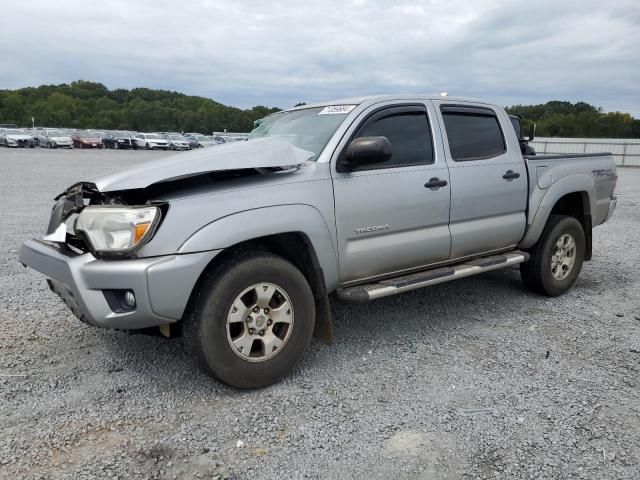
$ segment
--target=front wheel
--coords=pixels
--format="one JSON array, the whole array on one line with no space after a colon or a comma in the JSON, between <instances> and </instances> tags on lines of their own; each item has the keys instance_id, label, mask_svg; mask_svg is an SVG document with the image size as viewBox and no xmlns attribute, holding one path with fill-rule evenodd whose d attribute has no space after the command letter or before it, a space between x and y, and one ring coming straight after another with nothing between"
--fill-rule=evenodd
<instances>
[{"instance_id":1,"label":"front wheel","mask_svg":"<svg viewBox=\"0 0 640 480\"><path fill-rule=\"evenodd\" d=\"M520 264L521 277L526 288L532 291L550 296L558 296L569 290L575 282L581 270L585 255L585 235L581 223L573 217L558 215L552 215L544 229L539 240L530 252L531 257L528 262Z\"/></svg>"},{"instance_id":2,"label":"front wheel","mask_svg":"<svg viewBox=\"0 0 640 480\"><path fill-rule=\"evenodd\" d=\"M315 306L312 292L303 274L293 265L280 257L269 254L254 254L230 259L207 274L198 289L185 319L183 334L186 347L202 370L229 385L241 389L265 387L276 382L289 373L302 357L312 337L315 321Z\"/></svg>"}]
</instances>

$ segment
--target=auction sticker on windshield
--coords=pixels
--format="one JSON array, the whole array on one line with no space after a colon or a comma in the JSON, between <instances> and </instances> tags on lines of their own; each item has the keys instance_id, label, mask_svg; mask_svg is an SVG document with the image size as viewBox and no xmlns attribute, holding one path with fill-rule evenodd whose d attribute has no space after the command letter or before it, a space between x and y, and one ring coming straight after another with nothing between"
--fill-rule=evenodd
<instances>
[{"instance_id":1,"label":"auction sticker on windshield","mask_svg":"<svg viewBox=\"0 0 640 480\"><path fill-rule=\"evenodd\" d=\"M336 114L344 114L348 113L354 109L357 105L336 105L330 106L325 107L318 113L319 115Z\"/></svg>"}]
</instances>

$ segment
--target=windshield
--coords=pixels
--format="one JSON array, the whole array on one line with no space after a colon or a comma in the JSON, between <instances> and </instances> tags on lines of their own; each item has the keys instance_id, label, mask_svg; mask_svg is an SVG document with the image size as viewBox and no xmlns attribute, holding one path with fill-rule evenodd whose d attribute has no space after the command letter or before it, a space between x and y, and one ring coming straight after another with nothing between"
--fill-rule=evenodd
<instances>
[{"instance_id":1,"label":"windshield","mask_svg":"<svg viewBox=\"0 0 640 480\"><path fill-rule=\"evenodd\" d=\"M281 112L267 117L250 133L249 138L272 137L289 143L295 146L312 152L317 156L322 150L349 113L356 106L347 106L319 107L299 110Z\"/></svg>"},{"instance_id":2,"label":"windshield","mask_svg":"<svg viewBox=\"0 0 640 480\"><path fill-rule=\"evenodd\" d=\"M169 135L169 138L172 140L186 140L186 138L180 135Z\"/></svg>"},{"instance_id":3,"label":"windshield","mask_svg":"<svg viewBox=\"0 0 640 480\"><path fill-rule=\"evenodd\" d=\"M207 137L203 135L200 135L196 136L196 139L200 141L209 141L211 140Z\"/></svg>"},{"instance_id":4,"label":"windshield","mask_svg":"<svg viewBox=\"0 0 640 480\"><path fill-rule=\"evenodd\" d=\"M80 132L76 135L80 138L91 139L95 139L98 137L97 134L90 132Z\"/></svg>"},{"instance_id":5,"label":"windshield","mask_svg":"<svg viewBox=\"0 0 640 480\"><path fill-rule=\"evenodd\" d=\"M11 135L25 135L26 133L25 131L18 129L9 129L5 130L6 134Z\"/></svg>"},{"instance_id":6,"label":"windshield","mask_svg":"<svg viewBox=\"0 0 640 480\"><path fill-rule=\"evenodd\" d=\"M149 139L161 139L163 138L159 135L155 134L146 134L146 138Z\"/></svg>"},{"instance_id":7,"label":"windshield","mask_svg":"<svg viewBox=\"0 0 640 480\"><path fill-rule=\"evenodd\" d=\"M58 130L48 130L47 133L50 137L59 137L66 136L62 131Z\"/></svg>"}]
</instances>

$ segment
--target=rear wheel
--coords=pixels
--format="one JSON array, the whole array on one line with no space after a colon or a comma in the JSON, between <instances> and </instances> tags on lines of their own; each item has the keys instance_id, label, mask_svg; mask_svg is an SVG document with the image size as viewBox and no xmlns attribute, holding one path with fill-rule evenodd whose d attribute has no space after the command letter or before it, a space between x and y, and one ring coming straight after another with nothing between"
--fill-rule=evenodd
<instances>
[{"instance_id":1,"label":"rear wheel","mask_svg":"<svg viewBox=\"0 0 640 480\"><path fill-rule=\"evenodd\" d=\"M299 270L286 260L271 254L254 254L230 259L209 273L200 285L186 316L183 331L185 345L201 369L225 383L238 388L260 388L276 382L291 371L304 354L313 334L315 319L315 305L311 290L305 278Z\"/></svg>"},{"instance_id":2,"label":"rear wheel","mask_svg":"<svg viewBox=\"0 0 640 480\"><path fill-rule=\"evenodd\" d=\"M530 252L531 257L529 261L520 265L521 274L525 287L532 291L550 296L557 296L563 294L573 286L581 270L585 254L585 236L583 228L579 221L572 217L557 215L552 215L549 220L539 240Z\"/></svg>"}]
</instances>

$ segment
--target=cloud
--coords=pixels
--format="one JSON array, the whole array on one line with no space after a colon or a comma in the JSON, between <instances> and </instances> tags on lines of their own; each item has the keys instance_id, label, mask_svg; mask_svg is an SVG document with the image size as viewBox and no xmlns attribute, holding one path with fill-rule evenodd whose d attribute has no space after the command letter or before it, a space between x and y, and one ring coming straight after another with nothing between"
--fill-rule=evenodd
<instances>
[{"instance_id":1,"label":"cloud","mask_svg":"<svg viewBox=\"0 0 640 480\"><path fill-rule=\"evenodd\" d=\"M33 0L29 2L9 2L3 6L0 21L0 89L84 79L103 82L111 88L145 86L207 96L228 104L243 106L262 104L286 107L298 102L376 93L448 91L453 94L481 97L503 104L542 102L552 99L583 100L610 110L628 111L640 117L640 8L635 0L619 0L608 6L597 0L569 1L505 1L437 0L388 2L380 0L274 1L147 1L107 0L97 3L74 0L49 1Z\"/></svg>"}]
</instances>

